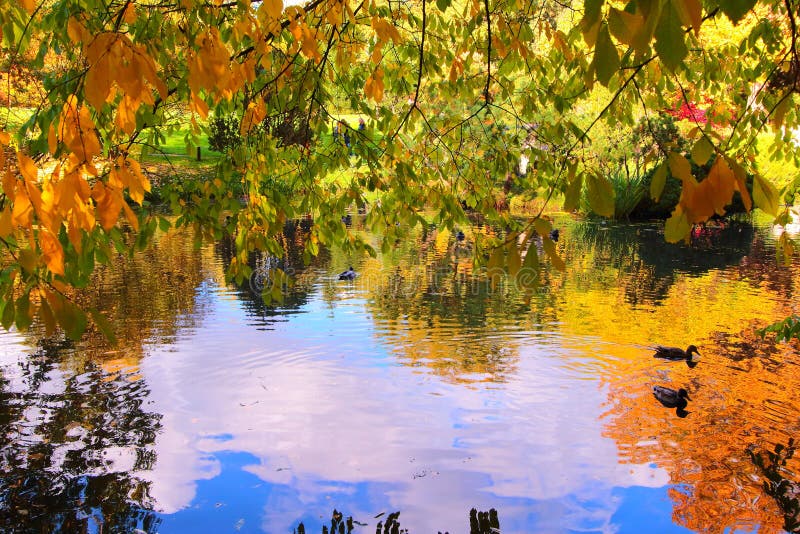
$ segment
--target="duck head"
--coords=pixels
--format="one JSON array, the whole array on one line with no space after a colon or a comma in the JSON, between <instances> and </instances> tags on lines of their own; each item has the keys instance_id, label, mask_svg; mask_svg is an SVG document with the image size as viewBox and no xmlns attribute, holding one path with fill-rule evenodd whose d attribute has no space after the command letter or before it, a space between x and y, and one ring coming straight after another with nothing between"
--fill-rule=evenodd
<instances>
[{"instance_id":1,"label":"duck head","mask_svg":"<svg viewBox=\"0 0 800 534\"><path fill-rule=\"evenodd\" d=\"M691 359L692 355L693 354L697 354L698 356L702 356L701 355L695 345L689 345L686 350L686 355L687 359Z\"/></svg>"},{"instance_id":2,"label":"duck head","mask_svg":"<svg viewBox=\"0 0 800 534\"><path fill-rule=\"evenodd\" d=\"M682 388L681 387L678 391L678 396L679 398L687 400L691 400L686 389Z\"/></svg>"}]
</instances>

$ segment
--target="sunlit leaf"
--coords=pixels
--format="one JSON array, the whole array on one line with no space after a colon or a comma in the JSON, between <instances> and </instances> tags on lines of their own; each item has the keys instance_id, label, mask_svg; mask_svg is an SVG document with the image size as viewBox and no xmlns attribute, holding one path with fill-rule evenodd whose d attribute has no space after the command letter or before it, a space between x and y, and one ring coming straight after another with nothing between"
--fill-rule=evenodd
<instances>
[{"instance_id":1,"label":"sunlit leaf","mask_svg":"<svg viewBox=\"0 0 800 534\"><path fill-rule=\"evenodd\" d=\"M675 10L672 6L672 2L666 2L655 31L656 42L655 47L659 57L666 67L671 70L675 70L688 53L688 49L686 46L684 33L681 27L679 17Z\"/></svg>"},{"instance_id":2,"label":"sunlit leaf","mask_svg":"<svg viewBox=\"0 0 800 534\"><path fill-rule=\"evenodd\" d=\"M673 243L688 239L692 226L689 222L685 214L680 210L676 209L671 216L665 223L665 238L668 242Z\"/></svg>"},{"instance_id":3,"label":"sunlit leaf","mask_svg":"<svg viewBox=\"0 0 800 534\"><path fill-rule=\"evenodd\" d=\"M597 69L597 78L600 83L607 86L611 77L616 73L620 65L620 61L618 52L612 41L609 33L608 26L604 24L601 28L596 41L594 61Z\"/></svg>"},{"instance_id":4,"label":"sunlit leaf","mask_svg":"<svg viewBox=\"0 0 800 534\"><path fill-rule=\"evenodd\" d=\"M706 137L700 137L693 146L691 152L691 159L698 165L703 165L707 162L714 150L713 146Z\"/></svg>"},{"instance_id":5,"label":"sunlit leaf","mask_svg":"<svg viewBox=\"0 0 800 534\"><path fill-rule=\"evenodd\" d=\"M719 6L723 13L735 24L739 22L753 7L756 3L756 0L725 0L720 2L719 1Z\"/></svg>"},{"instance_id":6,"label":"sunlit leaf","mask_svg":"<svg viewBox=\"0 0 800 534\"><path fill-rule=\"evenodd\" d=\"M675 152L671 152L668 157L669 167L672 175L685 183L696 183L691 170L691 165L685 157Z\"/></svg>"},{"instance_id":7,"label":"sunlit leaf","mask_svg":"<svg viewBox=\"0 0 800 534\"><path fill-rule=\"evenodd\" d=\"M607 217L613 217L615 208L614 199L615 198L613 186L607 177L597 174L590 174L587 176L588 196L591 209L595 213Z\"/></svg>"},{"instance_id":8,"label":"sunlit leaf","mask_svg":"<svg viewBox=\"0 0 800 534\"><path fill-rule=\"evenodd\" d=\"M650 185L650 194L652 199L658 202L665 186L667 175L667 164L664 162L658 166L653 175Z\"/></svg>"},{"instance_id":9,"label":"sunlit leaf","mask_svg":"<svg viewBox=\"0 0 800 534\"><path fill-rule=\"evenodd\" d=\"M756 206L766 213L777 217L779 209L779 194L775 186L756 173L753 183L753 199Z\"/></svg>"},{"instance_id":10,"label":"sunlit leaf","mask_svg":"<svg viewBox=\"0 0 800 534\"><path fill-rule=\"evenodd\" d=\"M546 252L555 268L560 271L564 271L566 267L564 260L559 256L556 250L555 243L548 237L542 238L542 243L544 251Z\"/></svg>"},{"instance_id":11,"label":"sunlit leaf","mask_svg":"<svg viewBox=\"0 0 800 534\"><path fill-rule=\"evenodd\" d=\"M567 186L564 202L564 211L571 212L578 208L580 202L580 198L583 186L583 173L578 173L572 175Z\"/></svg>"}]
</instances>

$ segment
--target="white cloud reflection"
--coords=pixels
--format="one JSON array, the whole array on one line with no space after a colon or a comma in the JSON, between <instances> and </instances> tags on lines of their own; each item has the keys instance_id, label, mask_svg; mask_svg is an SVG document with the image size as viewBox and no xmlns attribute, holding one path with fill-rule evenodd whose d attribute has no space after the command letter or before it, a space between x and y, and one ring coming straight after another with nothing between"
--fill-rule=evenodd
<instances>
[{"instance_id":1,"label":"white cloud reflection","mask_svg":"<svg viewBox=\"0 0 800 534\"><path fill-rule=\"evenodd\" d=\"M661 487L668 483L668 474L658 467L620 465L614 440L602 437L600 416L605 393L594 380L578 379L563 367L569 355L553 346L522 345L515 374L508 382L484 387L448 383L420 369L398 365L385 346L372 339L370 318L352 308L333 310L312 309L269 332L247 326L243 310L223 308L207 319L208 325L179 339L174 345L153 351L141 366L154 403L147 408L164 414L162 433L157 437L157 461L153 471L141 475L152 480L152 495L166 514L182 510L194 501L198 481L216 478L221 468L214 455L222 451L244 451L258 460L245 469L265 482L291 489L271 496L264 517L271 531L291 531L293 519L305 513L328 514L349 492L366 491L368 495L352 499L346 512L368 518L381 511L402 510L403 526L413 532L433 532L465 523L468 509L497 507L507 526L536 514L538 532L591 529L612 532L611 518L615 510L612 488L634 486Z\"/></svg>"}]
</instances>

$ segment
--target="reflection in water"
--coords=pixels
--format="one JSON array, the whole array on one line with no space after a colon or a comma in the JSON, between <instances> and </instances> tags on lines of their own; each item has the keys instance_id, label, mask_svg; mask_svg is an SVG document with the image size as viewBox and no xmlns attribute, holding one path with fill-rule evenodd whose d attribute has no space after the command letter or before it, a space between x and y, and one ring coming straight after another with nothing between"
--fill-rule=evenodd
<instances>
[{"instance_id":1,"label":"reflection in water","mask_svg":"<svg viewBox=\"0 0 800 534\"><path fill-rule=\"evenodd\" d=\"M3 532L74 532L87 531L130 532L136 529L154 533L161 521L152 510L154 503L149 495L149 484L138 477L137 473L152 469L154 458L153 444L160 426L158 414L145 411L142 406L149 392L139 377L123 372L108 374L91 361L79 372L63 372L64 355L72 352L69 347L44 344L35 353L15 358L6 351L2 355L2 379L0 383L0 434L3 444L0 457L0 522Z\"/></svg>"},{"instance_id":2,"label":"reflection in water","mask_svg":"<svg viewBox=\"0 0 800 534\"><path fill-rule=\"evenodd\" d=\"M213 532L238 531L293 532L301 523L321 529L322 513L336 509L327 531L383 531L454 532L466 521L464 511L476 506L470 527L492 525L491 508L501 512L504 533L590 531L716 532L744 527L771 533L790 523L798 470L786 453L777 466L768 453L800 432L800 385L796 344L775 345L753 336L753 329L795 312L798 266L776 269L770 234L744 224L734 224L687 245L666 246L655 225L615 226L559 219L558 253L567 259L567 271L558 273L545 262L541 287L527 294L505 279L489 282L474 273L470 247L494 228L463 228L464 238L433 227L414 231L376 259L331 249L304 265L300 248L310 229L306 221L286 229L287 252L278 265L295 275L282 304L266 306L248 283L230 287L222 281L231 256L229 242L195 249L190 236L177 232L160 236L156 248L100 273L82 299L113 317L121 344L112 350L94 333L76 345L40 342L31 352L37 333L0 335L0 468L0 527L6 530ZM695 367L653 357L653 343L702 346L703 356ZM691 391L691 418L679 401L668 410L653 398L653 387ZM341 223L377 248L381 237L366 234L357 215ZM358 277L340 282L337 275L352 265ZM379 510L399 510L403 515L374 517Z\"/></svg>"},{"instance_id":3,"label":"reflection in water","mask_svg":"<svg viewBox=\"0 0 800 534\"><path fill-rule=\"evenodd\" d=\"M497 511L493 508L486 512L480 512L473 508L469 513L469 534L499 534L501 530ZM351 534L356 526L369 528L368 523L364 523L354 520L352 516L345 517L342 513L334 509L332 513L330 528L325 525L321 527L321 534ZM410 534L409 530L401 527L399 519L401 512L394 512L377 522L375 534ZM293 530L294 534L306 534L307 530L302 522ZM385 513L379 513L376 518L382 517Z\"/></svg>"},{"instance_id":4,"label":"reflection in water","mask_svg":"<svg viewBox=\"0 0 800 534\"><path fill-rule=\"evenodd\" d=\"M752 461L760 470L765 478L764 487L767 494L774 498L784 516L784 530L791 532L800 532L800 482L786 478L792 474L786 468L788 463L793 457L796 450L794 439L790 438L785 446L780 443L775 445L774 451L758 451L756 447L749 447L748 452Z\"/></svg>"}]
</instances>

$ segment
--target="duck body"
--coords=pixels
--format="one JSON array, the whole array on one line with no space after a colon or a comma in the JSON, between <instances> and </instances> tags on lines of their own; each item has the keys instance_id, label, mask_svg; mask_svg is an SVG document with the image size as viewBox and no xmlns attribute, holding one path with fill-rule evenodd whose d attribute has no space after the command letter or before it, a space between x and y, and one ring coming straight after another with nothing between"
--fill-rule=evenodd
<instances>
[{"instance_id":1,"label":"duck body","mask_svg":"<svg viewBox=\"0 0 800 534\"><path fill-rule=\"evenodd\" d=\"M356 276L356 272L354 271L352 266L350 266L347 270L339 274L338 277L339 280L354 280Z\"/></svg>"},{"instance_id":2,"label":"duck body","mask_svg":"<svg viewBox=\"0 0 800 534\"><path fill-rule=\"evenodd\" d=\"M683 410L687 406L689 398L688 393L683 387L677 390L661 386L653 386L653 396L664 406L670 408L676 408Z\"/></svg>"},{"instance_id":3,"label":"duck body","mask_svg":"<svg viewBox=\"0 0 800 534\"><path fill-rule=\"evenodd\" d=\"M700 357L700 353L695 345L689 345L686 350L681 349L677 347L670 347L658 345L654 347L655 352L653 357L676 361L684 360L688 361L692 360L692 354L696 354Z\"/></svg>"}]
</instances>

